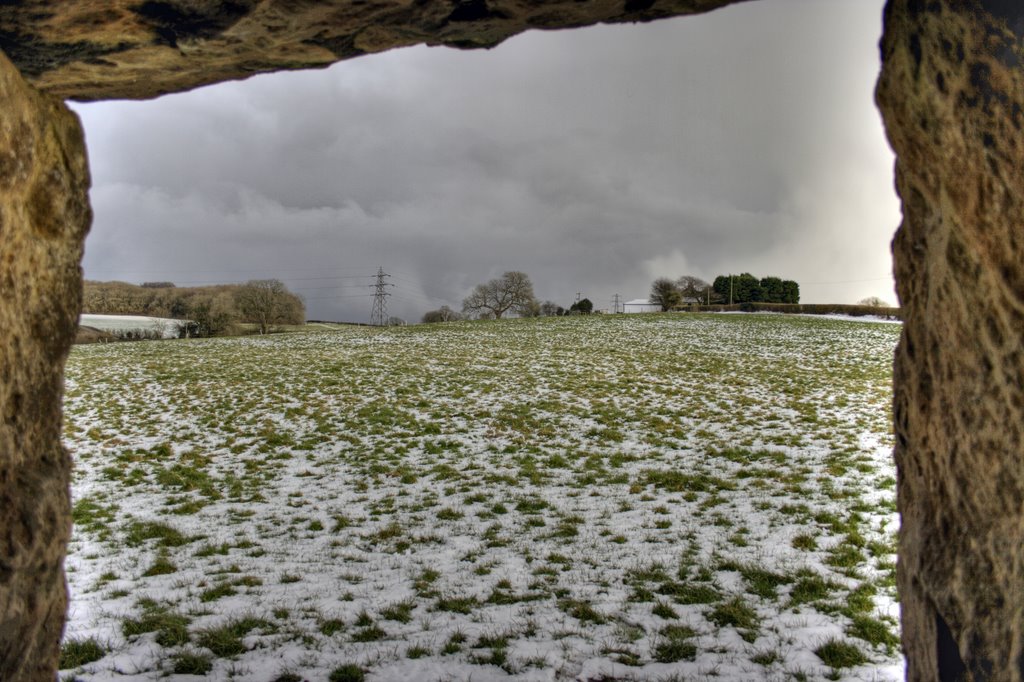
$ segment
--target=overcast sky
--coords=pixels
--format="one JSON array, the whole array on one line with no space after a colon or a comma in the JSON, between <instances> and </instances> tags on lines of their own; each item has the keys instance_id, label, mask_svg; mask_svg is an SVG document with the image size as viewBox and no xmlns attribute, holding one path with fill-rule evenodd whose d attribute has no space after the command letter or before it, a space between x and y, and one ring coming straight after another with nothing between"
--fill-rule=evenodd
<instances>
[{"instance_id":1,"label":"overcast sky","mask_svg":"<svg viewBox=\"0 0 1024 682\"><path fill-rule=\"evenodd\" d=\"M444 303L458 309L474 285L509 270L523 270L533 279L537 296L568 306L579 293L606 309L615 293L625 300L647 297L653 278L748 272L798 280L803 301L852 303L872 294L894 303L889 243L901 216L893 188L893 160L873 101L883 0L760 0L705 15L644 24L522 34L487 52L415 47L343 62L325 70L266 75L151 101L74 104L85 126L93 175L94 226L86 244L85 276L94 280L171 281L184 285L277 277L306 298L309 318L369 322L371 276L380 265L393 276L389 312L412 321Z\"/></svg>"}]
</instances>

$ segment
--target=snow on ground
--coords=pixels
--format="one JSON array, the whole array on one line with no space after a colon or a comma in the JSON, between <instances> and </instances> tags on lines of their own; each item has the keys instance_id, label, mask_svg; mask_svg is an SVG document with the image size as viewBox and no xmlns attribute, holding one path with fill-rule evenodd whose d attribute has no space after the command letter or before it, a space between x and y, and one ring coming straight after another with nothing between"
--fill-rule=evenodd
<instances>
[{"instance_id":1,"label":"snow on ground","mask_svg":"<svg viewBox=\"0 0 1024 682\"><path fill-rule=\"evenodd\" d=\"M724 315L777 315L807 317L822 319L863 322L870 322L894 324L902 325L902 320L883 315L862 315L834 314L794 313L785 313L770 311L759 311L750 313L739 311L722 311L711 314Z\"/></svg>"},{"instance_id":2,"label":"snow on ground","mask_svg":"<svg viewBox=\"0 0 1024 682\"><path fill-rule=\"evenodd\" d=\"M899 327L785 316L654 315L459 323L389 329L357 327L295 335L75 347L67 367L66 441L76 460L73 487L75 529L67 563L71 599L63 679L100 680L383 680L898 680L904 673L896 642L894 469L891 460L891 360Z\"/></svg>"}]
</instances>

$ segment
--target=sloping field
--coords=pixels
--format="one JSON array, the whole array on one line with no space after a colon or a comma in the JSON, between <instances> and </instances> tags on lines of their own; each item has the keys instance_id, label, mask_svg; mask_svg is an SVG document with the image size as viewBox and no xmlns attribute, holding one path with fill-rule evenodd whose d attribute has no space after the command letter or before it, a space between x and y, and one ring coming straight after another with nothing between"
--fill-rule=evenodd
<instances>
[{"instance_id":1,"label":"sloping field","mask_svg":"<svg viewBox=\"0 0 1024 682\"><path fill-rule=\"evenodd\" d=\"M363 328L258 338L97 345L74 349L67 370L67 442L76 460L73 489L76 525L67 566L72 597L64 678L87 680L191 679L272 680L664 680L902 680L894 586L896 516L890 430L891 360L899 325L778 316L678 314L504 321L383 329Z\"/></svg>"},{"instance_id":2,"label":"sloping field","mask_svg":"<svg viewBox=\"0 0 1024 682\"><path fill-rule=\"evenodd\" d=\"M111 332L124 332L129 331L155 334L167 339L178 338L178 325L186 322L186 320L130 315L81 314L79 321L80 325Z\"/></svg>"}]
</instances>

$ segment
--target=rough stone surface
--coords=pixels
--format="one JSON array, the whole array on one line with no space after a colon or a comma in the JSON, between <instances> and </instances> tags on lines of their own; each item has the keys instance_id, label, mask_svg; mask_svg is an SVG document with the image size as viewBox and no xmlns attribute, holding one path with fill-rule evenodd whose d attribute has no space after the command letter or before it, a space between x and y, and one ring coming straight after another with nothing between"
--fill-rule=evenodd
<instances>
[{"instance_id":1,"label":"rough stone surface","mask_svg":"<svg viewBox=\"0 0 1024 682\"><path fill-rule=\"evenodd\" d=\"M896 359L895 427L897 436L898 502L902 518L898 575L909 680L1024 680L1024 318L1024 72L1021 67L1024 6L1007 2L934 2L891 0L886 13L886 31L882 46L884 66L876 94L897 156L897 185L905 216L893 244L897 279L906 323Z\"/></svg>"},{"instance_id":2,"label":"rough stone surface","mask_svg":"<svg viewBox=\"0 0 1024 682\"><path fill-rule=\"evenodd\" d=\"M63 562L70 531L69 482L70 460L61 443L61 405L64 362L75 332L81 296L81 248L91 217L87 195L89 180L83 138L77 118L59 100L35 92L0 53L0 207L0 681L53 681L67 606Z\"/></svg>"},{"instance_id":3,"label":"rough stone surface","mask_svg":"<svg viewBox=\"0 0 1024 682\"><path fill-rule=\"evenodd\" d=\"M0 51L4 51L33 85L61 97L82 100L122 98L144 98L269 71L326 66L341 59L422 43L463 48L491 47L528 28L569 28L599 23L634 22L708 11L740 0L432 0L185 0L113 0L101 3L90 0L4 0L0 2Z\"/></svg>"},{"instance_id":4,"label":"rough stone surface","mask_svg":"<svg viewBox=\"0 0 1024 682\"><path fill-rule=\"evenodd\" d=\"M889 0L882 48L884 63L877 96L898 161L897 180L905 215L893 247L906 325L896 360L895 421L902 521L899 570L904 642L910 680L986 679L1024 682L1024 158L1024 9L1012 0ZM52 679L64 608L62 558L68 533L68 459L60 445L60 381L79 303L81 241L88 226L87 173L78 124L60 103L34 93L0 57L0 395L0 680ZM0 47L33 85L58 97L80 99L143 98L268 71L323 66L342 59L416 43L487 48L527 28L567 28L603 22L642 21L715 9L731 0L276 0L67 0L0 0Z\"/></svg>"}]
</instances>

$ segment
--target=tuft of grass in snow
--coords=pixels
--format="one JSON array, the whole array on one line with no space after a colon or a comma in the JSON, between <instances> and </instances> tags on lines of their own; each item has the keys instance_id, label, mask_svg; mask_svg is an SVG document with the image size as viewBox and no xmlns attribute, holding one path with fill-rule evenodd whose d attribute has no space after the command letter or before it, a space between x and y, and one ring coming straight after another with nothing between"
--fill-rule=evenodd
<instances>
[{"instance_id":1,"label":"tuft of grass in snow","mask_svg":"<svg viewBox=\"0 0 1024 682\"><path fill-rule=\"evenodd\" d=\"M128 618L122 621L122 633L129 638L147 633L155 633L155 643L165 647L173 647L188 643L189 639L188 627L191 622L190 618L175 612L167 605L146 600L140 603L143 612L140 618Z\"/></svg>"},{"instance_id":2,"label":"tuft of grass in snow","mask_svg":"<svg viewBox=\"0 0 1024 682\"><path fill-rule=\"evenodd\" d=\"M697 646L690 640L697 634L694 630L686 626L678 625L670 625L662 628L659 632L653 650L655 660L661 663L670 663L685 660L692 661L697 655Z\"/></svg>"},{"instance_id":3,"label":"tuft of grass in snow","mask_svg":"<svg viewBox=\"0 0 1024 682\"><path fill-rule=\"evenodd\" d=\"M189 675L204 676L212 671L213 665L211 657L205 654L189 650L183 650L174 654L171 658L172 672L176 675Z\"/></svg>"},{"instance_id":4,"label":"tuft of grass in snow","mask_svg":"<svg viewBox=\"0 0 1024 682\"><path fill-rule=\"evenodd\" d=\"M855 645L838 639L832 638L817 647L813 652L827 665L836 669L859 666L869 661L867 657Z\"/></svg>"},{"instance_id":5,"label":"tuft of grass in snow","mask_svg":"<svg viewBox=\"0 0 1024 682\"><path fill-rule=\"evenodd\" d=\"M126 526L124 541L130 547L136 547L149 540L157 540L157 545L166 548L173 548L187 544L193 540L185 537L181 532L168 524L162 522L148 521L132 521Z\"/></svg>"},{"instance_id":6,"label":"tuft of grass in snow","mask_svg":"<svg viewBox=\"0 0 1024 682\"><path fill-rule=\"evenodd\" d=\"M847 628L846 633L851 636L865 641L874 646L880 646L889 654L893 653L900 645L900 638L892 631L893 624L865 615L858 614L853 616L851 625Z\"/></svg>"},{"instance_id":7,"label":"tuft of grass in snow","mask_svg":"<svg viewBox=\"0 0 1024 682\"><path fill-rule=\"evenodd\" d=\"M757 628L759 623L759 618L756 611L751 607L738 595L727 601L718 604L706 615L709 621L721 627L729 626L739 629L753 630Z\"/></svg>"},{"instance_id":8,"label":"tuft of grass in snow","mask_svg":"<svg viewBox=\"0 0 1024 682\"><path fill-rule=\"evenodd\" d=\"M337 667L331 672L328 678L328 682L362 682L365 678L365 673L363 669L356 664L348 663Z\"/></svg>"},{"instance_id":9,"label":"tuft of grass in snow","mask_svg":"<svg viewBox=\"0 0 1024 682\"><path fill-rule=\"evenodd\" d=\"M76 668L103 658L107 652L104 646L93 637L81 639L71 638L64 641L61 647L59 661L59 669L63 670Z\"/></svg>"}]
</instances>

